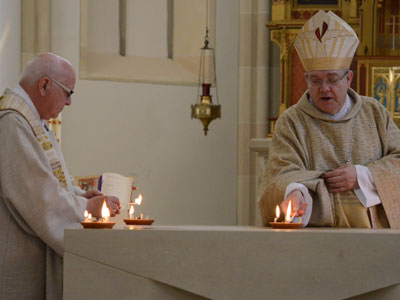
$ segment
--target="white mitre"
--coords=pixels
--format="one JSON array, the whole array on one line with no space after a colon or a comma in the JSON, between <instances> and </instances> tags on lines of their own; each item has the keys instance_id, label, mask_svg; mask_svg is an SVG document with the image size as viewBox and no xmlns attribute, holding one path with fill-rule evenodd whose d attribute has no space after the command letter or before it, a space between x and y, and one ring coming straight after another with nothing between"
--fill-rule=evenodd
<instances>
[{"instance_id":1,"label":"white mitre","mask_svg":"<svg viewBox=\"0 0 400 300\"><path fill-rule=\"evenodd\" d=\"M349 69L354 54L359 43L359 39L354 31L346 22L330 11L327 13L321 10L306 22L298 34L294 43L296 49L306 71L317 70L328 70Z\"/></svg>"}]
</instances>

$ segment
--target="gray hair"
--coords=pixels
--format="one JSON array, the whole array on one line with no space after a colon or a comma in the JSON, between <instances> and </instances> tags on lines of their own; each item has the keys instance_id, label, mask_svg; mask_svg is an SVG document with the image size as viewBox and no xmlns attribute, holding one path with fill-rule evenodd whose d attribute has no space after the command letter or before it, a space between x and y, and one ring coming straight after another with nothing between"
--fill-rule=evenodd
<instances>
[{"instance_id":1,"label":"gray hair","mask_svg":"<svg viewBox=\"0 0 400 300\"><path fill-rule=\"evenodd\" d=\"M28 63L20 77L19 82L30 86L34 85L37 81L46 76L56 79L60 80L65 73L65 69L62 66L66 64L71 65L69 61L59 56L52 53L44 53L39 55Z\"/></svg>"}]
</instances>

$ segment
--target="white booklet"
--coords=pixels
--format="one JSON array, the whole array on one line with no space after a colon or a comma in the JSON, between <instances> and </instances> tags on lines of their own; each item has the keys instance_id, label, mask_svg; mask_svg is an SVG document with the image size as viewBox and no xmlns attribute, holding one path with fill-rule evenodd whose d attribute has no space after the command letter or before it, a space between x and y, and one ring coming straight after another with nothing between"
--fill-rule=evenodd
<instances>
[{"instance_id":1,"label":"white booklet","mask_svg":"<svg viewBox=\"0 0 400 300\"><path fill-rule=\"evenodd\" d=\"M101 181L101 192L105 195L118 197L121 203L121 207L123 210L127 209L128 204L130 201L132 189L134 178L131 176L125 176L115 173L103 173Z\"/></svg>"}]
</instances>

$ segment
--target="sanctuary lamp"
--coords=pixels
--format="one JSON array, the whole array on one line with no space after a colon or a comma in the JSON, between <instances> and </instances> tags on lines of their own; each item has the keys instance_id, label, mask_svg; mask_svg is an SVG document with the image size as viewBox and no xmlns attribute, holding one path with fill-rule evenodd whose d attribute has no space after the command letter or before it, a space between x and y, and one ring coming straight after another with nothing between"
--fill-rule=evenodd
<instances>
[{"instance_id":1,"label":"sanctuary lamp","mask_svg":"<svg viewBox=\"0 0 400 300\"><path fill-rule=\"evenodd\" d=\"M203 47L201 48L198 86L197 101L195 105L191 105L191 118L199 119L203 125L204 135L207 135L209 125L214 119L221 118L221 106L218 102L218 93L216 75L215 53L214 48L211 48L209 43L208 28L208 0L206 0L206 33ZM216 97L216 104L212 102L211 88L213 85L215 87Z\"/></svg>"}]
</instances>

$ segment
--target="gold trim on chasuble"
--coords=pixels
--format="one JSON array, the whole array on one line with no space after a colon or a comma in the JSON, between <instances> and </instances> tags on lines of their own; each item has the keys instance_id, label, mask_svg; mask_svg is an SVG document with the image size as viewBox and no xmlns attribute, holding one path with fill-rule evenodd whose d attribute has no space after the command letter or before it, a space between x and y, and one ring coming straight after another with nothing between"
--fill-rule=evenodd
<instances>
[{"instance_id":1,"label":"gold trim on chasuble","mask_svg":"<svg viewBox=\"0 0 400 300\"><path fill-rule=\"evenodd\" d=\"M343 193L333 193L333 198L335 213L336 225L337 227L356 228L372 228L368 213L368 208L364 207L356 196L353 191L348 191Z\"/></svg>"},{"instance_id":2,"label":"gold trim on chasuble","mask_svg":"<svg viewBox=\"0 0 400 300\"><path fill-rule=\"evenodd\" d=\"M64 170L63 171L62 166L55 149L51 142L47 133L44 128L41 120L36 117L34 113L26 102L22 98L11 91L12 90L7 89L4 95L0 99L0 110L11 110L17 112L25 118L32 129L37 140L42 147L49 162L54 176L56 177L62 187L65 188L67 187L67 183Z\"/></svg>"}]
</instances>

